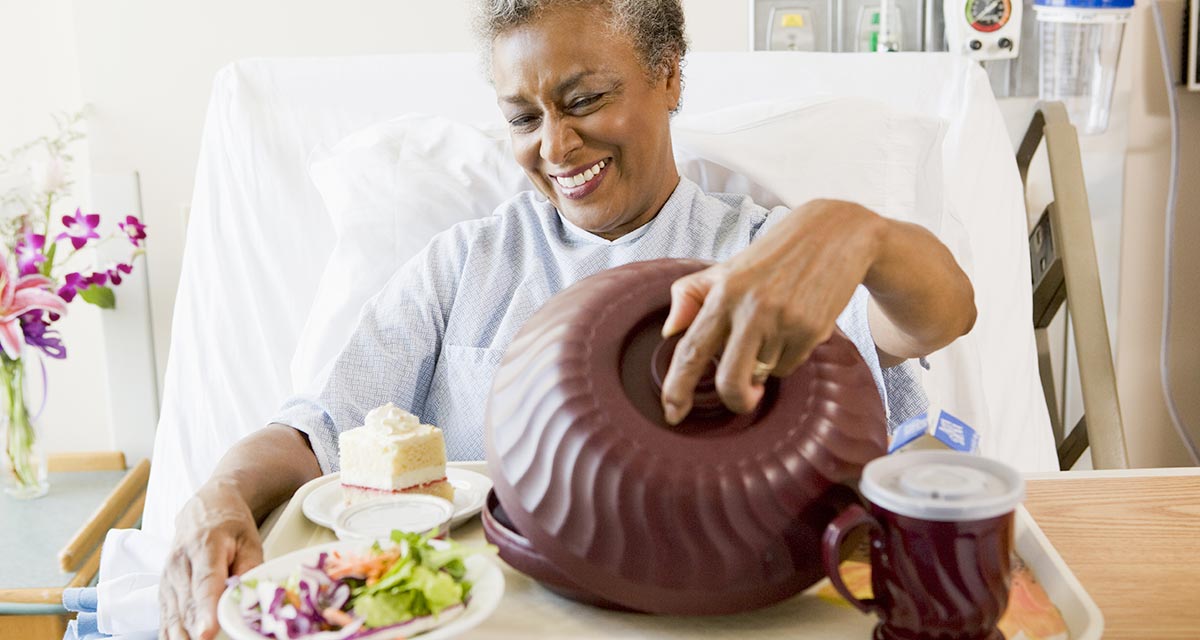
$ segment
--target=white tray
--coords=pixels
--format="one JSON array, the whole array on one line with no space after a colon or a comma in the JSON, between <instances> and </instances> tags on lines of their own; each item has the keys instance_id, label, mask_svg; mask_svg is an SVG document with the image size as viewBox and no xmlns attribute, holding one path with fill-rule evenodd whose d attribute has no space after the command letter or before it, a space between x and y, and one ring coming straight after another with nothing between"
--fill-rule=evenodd
<instances>
[{"instance_id":1,"label":"white tray","mask_svg":"<svg viewBox=\"0 0 1200 640\"><path fill-rule=\"evenodd\" d=\"M576 603L554 595L524 575L502 564L507 587L501 604L491 616L469 634L472 640L506 640L519 637L546 637L614 640L620 638L725 638L741 640L752 636L755 640L870 639L876 620L828 594L828 581L822 581L799 596L758 611L728 616L683 618L614 612ZM1023 507L1016 512L1015 548L1064 618L1071 640L1093 640L1101 637L1104 626L1100 610ZM296 549L334 540L332 533L306 519L294 499L264 539L264 550L268 558ZM485 543L478 519L465 523L451 534L454 539L471 544ZM487 473L484 463L462 463L453 465ZM302 500L307 492L303 487L295 496Z\"/></svg>"},{"instance_id":2,"label":"white tray","mask_svg":"<svg viewBox=\"0 0 1200 640\"><path fill-rule=\"evenodd\" d=\"M1094 640L1102 637L1104 621L1100 610L1028 512L1023 505L1018 507L1016 514L1016 534L1015 545L1017 553L1033 571L1035 576L1063 617L1073 640Z\"/></svg>"}]
</instances>

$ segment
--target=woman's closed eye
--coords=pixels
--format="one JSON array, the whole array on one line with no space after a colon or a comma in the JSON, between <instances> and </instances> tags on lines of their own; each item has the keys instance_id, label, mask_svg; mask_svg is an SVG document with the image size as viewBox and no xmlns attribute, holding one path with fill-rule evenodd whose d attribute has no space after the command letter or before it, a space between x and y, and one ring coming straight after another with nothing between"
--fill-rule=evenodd
<instances>
[{"instance_id":1,"label":"woman's closed eye","mask_svg":"<svg viewBox=\"0 0 1200 640\"><path fill-rule=\"evenodd\" d=\"M513 118L508 121L510 127L515 130L524 132L529 131L536 127L540 119L537 115L519 115Z\"/></svg>"},{"instance_id":2,"label":"woman's closed eye","mask_svg":"<svg viewBox=\"0 0 1200 640\"><path fill-rule=\"evenodd\" d=\"M566 110L573 115L585 115L592 110L597 108L605 94L601 93L583 95L571 101L567 106ZM537 127L541 120L540 116L532 114L522 114L509 119L508 123L511 128L519 132L531 132Z\"/></svg>"},{"instance_id":3,"label":"woman's closed eye","mask_svg":"<svg viewBox=\"0 0 1200 640\"><path fill-rule=\"evenodd\" d=\"M582 96L572 101L568 108L572 111L577 111L584 110L597 104L604 95L603 93L596 93Z\"/></svg>"}]
</instances>

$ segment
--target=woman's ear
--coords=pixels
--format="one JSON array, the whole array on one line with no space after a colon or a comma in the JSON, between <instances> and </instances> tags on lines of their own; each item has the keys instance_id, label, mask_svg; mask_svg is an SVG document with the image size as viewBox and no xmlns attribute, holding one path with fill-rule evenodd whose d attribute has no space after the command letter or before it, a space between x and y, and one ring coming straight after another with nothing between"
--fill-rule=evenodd
<instances>
[{"instance_id":1,"label":"woman's ear","mask_svg":"<svg viewBox=\"0 0 1200 640\"><path fill-rule=\"evenodd\" d=\"M682 87L681 74L681 62L680 57L672 53L667 56L662 66L662 77L665 81L665 86L668 110L672 112L678 109L680 103Z\"/></svg>"}]
</instances>

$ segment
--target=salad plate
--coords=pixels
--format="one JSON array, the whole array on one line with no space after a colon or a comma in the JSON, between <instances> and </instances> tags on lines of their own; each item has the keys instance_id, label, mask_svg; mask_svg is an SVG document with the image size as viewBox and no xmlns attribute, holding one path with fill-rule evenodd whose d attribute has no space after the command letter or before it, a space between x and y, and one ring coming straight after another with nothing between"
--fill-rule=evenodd
<instances>
[{"instance_id":1,"label":"salad plate","mask_svg":"<svg viewBox=\"0 0 1200 640\"><path fill-rule=\"evenodd\" d=\"M455 512L449 523L451 529L479 514L485 504L488 492L492 489L492 481L485 475L465 469L447 466L446 477L455 490L454 502ZM307 518L314 523L332 530L339 514L344 508L338 472L313 480L322 484L310 492L305 498L302 504L302 511Z\"/></svg>"},{"instance_id":2,"label":"salad plate","mask_svg":"<svg viewBox=\"0 0 1200 640\"><path fill-rule=\"evenodd\" d=\"M384 543L384 550L399 550L394 556L373 555L372 545L361 541L343 541L302 549L267 562L243 574L224 591L218 604L218 620L223 631L233 640L332 638L367 638L383 640L416 636L423 640L443 640L457 636L479 625L496 609L504 593L504 578L498 565L484 552L408 533L403 543ZM409 578L397 589L372 592L355 575L370 570L371 561L381 556L385 560L376 565L375 588L381 587L391 575L415 575L414 567L393 565L422 565L434 569L423 578ZM370 625L373 616L379 616L374 629L366 626L330 630L313 627L304 634L305 626L317 624L313 620L354 619L353 612L363 612ZM427 575L438 575L444 582L469 583L465 603L445 596L445 584L432 585ZM435 616L420 607L441 597L444 608ZM424 545L424 557L407 551L413 539ZM441 570L435 568L448 557L458 557L460 565L446 564ZM305 618L305 625L295 625L298 618ZM417 618L402 619L404 611ZM440 551L442 560L429 560ZM269 635L269 629L284 629ZM329 612L330 603L339 611Z\"/></svg>"}]
</instances>

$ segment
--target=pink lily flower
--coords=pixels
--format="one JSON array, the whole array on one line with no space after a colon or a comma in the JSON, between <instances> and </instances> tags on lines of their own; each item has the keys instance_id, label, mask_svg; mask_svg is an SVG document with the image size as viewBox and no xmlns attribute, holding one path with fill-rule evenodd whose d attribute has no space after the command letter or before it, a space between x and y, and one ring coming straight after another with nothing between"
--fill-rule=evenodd
<instances>
[{"instance_id":1,"label":"pink lily flower","mask_svg":"<svg viewBox=\"0 0 1200 640\"><path fill-rule=\"evenodd\" d=\"M20 357L23 334L19 319L22 314L37 309L60 315L66 314L67 304L64 300L48 289L53 284L50 278L38 274L19 276L14 281L7 260L0 259L0 347L9 358L15 360Z\"/></svg>"}]
</instances>

